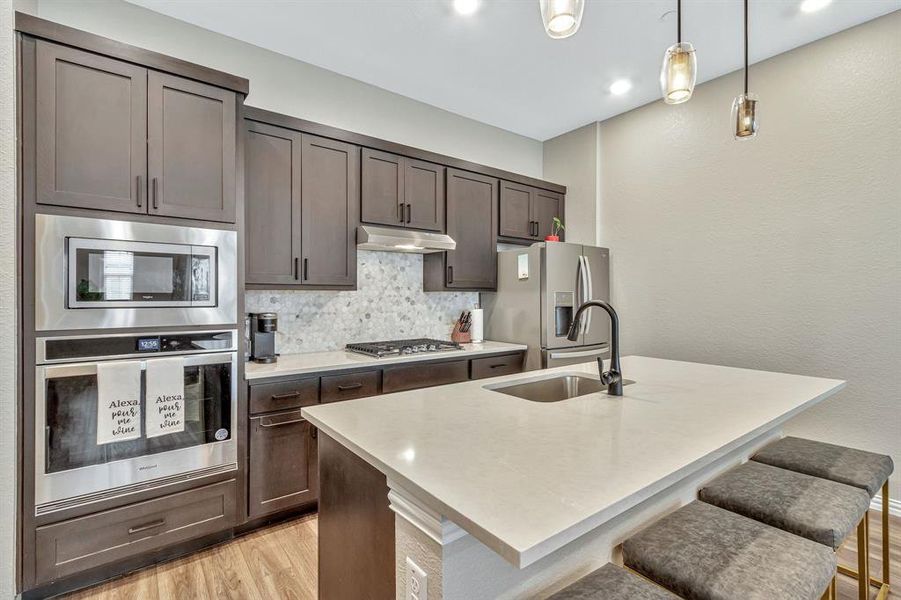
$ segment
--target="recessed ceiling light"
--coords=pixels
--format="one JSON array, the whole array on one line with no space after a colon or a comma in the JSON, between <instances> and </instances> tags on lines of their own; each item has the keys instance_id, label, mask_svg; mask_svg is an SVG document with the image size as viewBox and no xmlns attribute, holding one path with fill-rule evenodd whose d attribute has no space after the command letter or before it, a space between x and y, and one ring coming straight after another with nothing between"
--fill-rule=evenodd
<instances>
[{"instance_id":1,"label":"recessed ceiling light","mask_svg":"<svg viewBox=\"0 0 901 600\"><path fill-rule=\"evenodd\" d=\"M630 80L626 79L618 79L611 84L609 88L610 93L616 95L621 95L626 93L631 90L632 84Z\"/></svg>"},{"instance_id":2,"label":"recessed ceiling light","mask_svg":"<svg viewBox=\"0 0 901 600\"><path fill-rule=\"evenodd\" d=\"M473 14L479 9L479 0L454 0L453 5L457 13L468 16Z\"/></svg>"},{"instance_id":3,"label":"recessed ceiling light","mask_svg":"<svg viewBox=\"0 0 901 600\"><path fill-rule=\"evenodd\" d=\"M824 8L830 4L832 0L803 0L800 6L800 9L802 12L809 13L815 12Z\"/></svg>"}]
</instances>

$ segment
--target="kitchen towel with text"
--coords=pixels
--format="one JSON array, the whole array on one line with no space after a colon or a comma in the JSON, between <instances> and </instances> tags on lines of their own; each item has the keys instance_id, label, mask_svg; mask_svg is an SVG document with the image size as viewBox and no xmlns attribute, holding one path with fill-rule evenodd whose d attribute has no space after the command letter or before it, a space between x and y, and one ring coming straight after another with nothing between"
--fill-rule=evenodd
<instances>
[{"instance_id":1,"label":"kitchen towel with text","mask_svg":"<svg viewBox=\"0 0 901 600\"><path fill-rule=\"evenodd\" d=\"M140 437L141 411L141 361L116 361L118 362L98 363L97 368L98 402L97 413L97 445L135 439Z\"/></svg>"},{"instance_id":2,"label":"kitchen towel with text","mask_svg":"<svg viewBox=\"0 0 901 600\"><path fill-rule=\"evenodd\" d=\"M146 437L150 438L184 431L185 423L184 384L184 359L180 357L172 357L148 360L146 367Z\"/></svg>"}]
</instances>

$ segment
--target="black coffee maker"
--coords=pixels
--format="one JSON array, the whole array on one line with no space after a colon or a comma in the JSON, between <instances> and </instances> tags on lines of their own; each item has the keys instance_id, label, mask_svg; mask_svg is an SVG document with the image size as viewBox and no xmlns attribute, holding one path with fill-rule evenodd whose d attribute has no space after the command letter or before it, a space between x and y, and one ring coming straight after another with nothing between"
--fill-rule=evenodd
<instances>
[{"instance_id":1,"label":"black coffee maker","mask_svg":"<svg viewBox=\"0 0 901 600\"><path fill-rule=\"evenodd\" d=\"M250 313L250 344L251 360L258 363L274 363L278 359L275 350L275 337L277 329L277 313Z\"/></svg>"}]
</instances>

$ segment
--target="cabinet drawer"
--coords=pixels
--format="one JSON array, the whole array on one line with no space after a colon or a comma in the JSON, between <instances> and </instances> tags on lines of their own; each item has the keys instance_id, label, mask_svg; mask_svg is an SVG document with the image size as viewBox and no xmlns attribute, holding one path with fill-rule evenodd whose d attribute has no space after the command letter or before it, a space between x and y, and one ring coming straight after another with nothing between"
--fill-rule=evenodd
<instances>
[{"instance_id":1,"label":"cabinet drawer","mask_svg":"<svg viewBox=\"0 0 901 600\"><path fill-rule=\"evenodd\" d=\"M321 401L324 403L358 398L376 395L379 393L379 370L367 371L343 375L323 376L321 380Z\"/></svg>"},{"instance_id":2,"label":"cabinet drawer","mask_svg":"<svg viewBox=\"0 0 901 600\"><path fill-rule=\"evenodd\" d=\"M318 491L317 449L316 431L310 423L301 417L300 410L250 418L249 465L248 469L249 485L249 517L254 518L308 503L316 500Z\"/></svg>"},{"instance_id":3,"label":"cabinet drawer","mask_svg":"<svg viewBox=\"0 0 901 600\"><path fill-rule=\"evenodd\" d=\"M522 371L524 354L520 352L516 353L475 359L471 360L471 379L480 379L518 373Z\"/></svg>"},{"instance_id":4,"label":"cabinet drawer","mask_svg":"<svg viewBox=\"0 0 901 600\"><path fill-rule=\"evenodd\" d=\"M44 583L67 575L219 531L235 525L236 491L235 479L123 507L37 528L36 533L36 575L38 583Z\"/></svg>"},{"instance_id":5,"label":"cabinet drawer","mask_svg":"<svg viewBox=\"0 0 901 600\"><path fill-rule=\"evenodd\" d=\"M250 385L249 402L251 413L259 413L286 410L317 404L319 400L319 380L317 376L313 378L297 379L264 384Z\"/></svg>"},{"instance_id":6,"label":"cabinet drawer","mask_svg":"<svg viewBox=\"0 0 901 600\"><path fill-rule=\"evenodd\" d=\"M383 372L383 393L388 393L440 385L468 380L468 363L466 359L452 361L432 362L419 362L410 364L386 367Z\"/></svg>"}]
</instances>

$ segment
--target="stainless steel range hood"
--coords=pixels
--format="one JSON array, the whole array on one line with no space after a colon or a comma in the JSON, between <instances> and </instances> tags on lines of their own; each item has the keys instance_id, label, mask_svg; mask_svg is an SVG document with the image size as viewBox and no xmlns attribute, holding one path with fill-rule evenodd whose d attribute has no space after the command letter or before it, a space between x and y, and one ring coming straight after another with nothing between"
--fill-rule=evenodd
<instances>
[{"instance_id":1,"label":"stainless steel range hood","mask_svg":"<svg viewBox=\"0 0 901 600\"><path fill-rule=\"evenodd\" d=\"M358 249L422 254L454 250L457 243L449 236L445 234L419 231L408 229L381 227L369 225L360 225L357 230L357 245Z\"/></svg>"}]
</instances>

